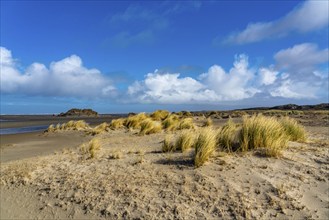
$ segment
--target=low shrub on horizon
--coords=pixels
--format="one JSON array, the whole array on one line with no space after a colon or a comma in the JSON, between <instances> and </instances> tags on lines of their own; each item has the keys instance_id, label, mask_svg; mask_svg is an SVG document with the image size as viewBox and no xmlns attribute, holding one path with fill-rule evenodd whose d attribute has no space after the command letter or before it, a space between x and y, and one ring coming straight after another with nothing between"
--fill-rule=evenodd
<instances>
[{"instance_id":1,"label":"low shrub on horizon","mask_svg":"<svg viewBox=\"0 0 329 220\"><path fill-rule=\"evenodd\" d=\"M200 133L197 138L194 144L195 149L195 153L194 162L195 166L198 167L202 166L212 155L215 152L216 148L216 132L211 128L204 128L200 130Z\"/></svg>"}]
</instances>

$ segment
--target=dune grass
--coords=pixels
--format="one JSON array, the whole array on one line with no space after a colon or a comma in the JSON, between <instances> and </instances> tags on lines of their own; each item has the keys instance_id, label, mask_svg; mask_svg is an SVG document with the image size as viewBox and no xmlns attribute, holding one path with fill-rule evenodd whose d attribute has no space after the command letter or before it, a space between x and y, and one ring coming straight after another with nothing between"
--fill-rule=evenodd
<instances>
[{"instance_id":1,"label":"dune grass","mask_svg":"<svg viewBox=\"0 0 329 220\"><path fill-rule=\"evenodd\" d=\"M237 133L239 128L238 129L238 125L233 122L231 118L230 118L226 124L221 128L219 128L217 135L217 139L219 148L222 150L226 151L231 152L235 151L238 147Z\"/></svg>"},{"instance_id":2,"label":"dune grass","mask_svg":"<svg viewBox=\"0 0 329 220\"><path fill-rule=\"evenodd\" d=\"M99 134L105 132L107 132L110 128L110 124L109 124L105 122L104 122L100 124L91 130L90 133L93 135Z\"/></svg>"},{"instance_id":3,"label":"dune grass","mask_svg":"<svg viewBox=\"0 0 329 220\"><path fill-rule=\"evenodd\" d=\"M119 118L117 119L113 119L110 124L110 128L114 130L121 128L124 126L125 119L123 118Z\"/></svg>"},{"instance_id":4,"label":"dune grass","mask_svg":"<svg viewBox=\"0 0 329 220\"><path fill-rule=\"evenodd\" d=\"M99 151L101 147L99 139L95 138L94 138L91 140L86 144L82 144L80 147L80 151L84 157L92 159L93 158L95 158L97 151Z\"/></svg>"},{"instance_id":5,"label":"dune grass","mask_svg":"<svg viewBox=\"0 0 329 220\"><path fill-rule=\"evenodd\" d=\"M189 149L193 148L193 146L196 140L196 134L194 130L183 130L178 137L175 142L175 147L177 150L181 150L183 152L187 151Z\"/></svg>"},{"instance_id":6,"label":"dune grass","mask_svg":"<svg viewBox=\"0 0 329 220\"><path fill-rule=\"evenodd\" d=\"M166 119L162 121L162 125L163 129L164 129L168 131L172 131L176 130L177 126L179 122L179 116L175 114L170 114Z\"/></svg>"},{"instance_id":7,"label":"dune grass","mask_svg":"<svg viewBox=\"0 0 329 220\"><path fill-rule=\"evenodd\" d=\"M141 122L140 125L140 134L145 135L146 133L146 135L154 133L158 133L162 131L162 127L160 122L156 121L154 121L150 118L147 118Z\"/></svg>"},{"instance_id":8,"label":"dune grass","mask_svg":"<svg viewBox=\"0 0 329 220\"><path fill-rule=\"evenodd\" d=\"M176 151L176 147L174 143L173 145L172 135L166 135L162 145L162 152L172 152Z\"/></svg>"},{"instance_id":9,"label":"dune grass","mask_svg":"<svg viewBox=\"0 0 329 220\"><path fill-rule=\"evenodd\" d=\"M289 138L290 141L305 141L306 139L306 132L304 127L298 123L295 119L287 117L284 117L279 121L283 127L286 134Z\"/></svg>"},{"instance_id":10,"label":"dune grass","mask_svg":"<svg viewBox=\"0 0 329 220\"><path fill-rule=\"evenodd\" d=\"M144 113L139 113L139 114L132 116L129 117L125 120L124 125L129 129L140 129L141 127L141 122L149 117Z\"/></svg>"},{"instance_id":11,"label":"dune grass","mask_svg":"<svg viewBox=\"0 0 329 220\"><path fill-rule=\"evenodd\" d=\"M158 110L154 112L149 116L154 120L159 121L161 121L168 117L169 113L170 115L169 111L165 110Z\"/></svg>"},{"instance_id":12,"label":"dune grass","mask_svg":"<svg viewBox=\"0 0 329 220\"><path fill-rule=\"evenodd\" d=\"M179 130L188 129L194 129L195 127L193 122L193 118L185 118L183 119L177 124L177 128L175 128Z\"/></svg>"},{"instance_id":13,"label":"dune grass","mask_svg":"<svg viewBox=\"0 0 329 220\"><path fill-rule=\"evenodd\" d=\"M217 135L215 131L211 128L204 128L200 130L200 133L194 144L195 150L195 154L194 161L195 167L199 167L203 165L212 155L216 149L216 137Z\"/></svg>"},{"instance_id":14,"label":"dune grass","mask_svg":"<svg viewBox=\"0 0 329 220\"><path fill-rule=\"evenodd\" d=\"M209 116L204 123L203 126L204 127L208 127L213 125L213 122L211 118Z\"/></svg>"},{"instance_id":15,"label":"dune grass","mask_svg":"<svg viewBox=\"0 0 329 220\"><path fill-rule=\"evenodd\" d=\"M52 124L50 125L46 131L48 132L65 131L72 130L83 131L91 129L88 124L83 120L73 121L75 120L71 120L69 121L61 124L57 124L56 127Z\"/></svg>"},{"instance_id":16,"label":"dune grass","mask_svg":"<svg viewBox=\"0 0 329 220\"><path fill-rule=\"evenodd\" d=\"M242 127L239 135L240 151L244 152L255 149L262 149L264 154L267 156L272 156L276 157L280 155L283 148L285 148L289 138L286 134L282 126L275 117L265 117L262 115L255 115L251 117L244 117Z\"/></svg>"}]
</instances>

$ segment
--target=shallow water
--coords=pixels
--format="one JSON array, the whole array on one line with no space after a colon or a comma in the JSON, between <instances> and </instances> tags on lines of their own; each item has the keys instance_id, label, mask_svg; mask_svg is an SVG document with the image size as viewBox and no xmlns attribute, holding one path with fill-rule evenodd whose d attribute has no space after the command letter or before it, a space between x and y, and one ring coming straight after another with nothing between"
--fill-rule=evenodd
<instances>
[{"instance_id":1,"label":"shallow water","mask_svg":"<svg viewBox=\"0 0 329 220\"><path fill-rule=\"evenodd\" d=\"M6 128L0 129L0 135L14 134L25 133L40 131L43 131L47 129L49 125L40 125L38 126L30 126L26 127L12 128Z\"/></svg>"}]
</instances>

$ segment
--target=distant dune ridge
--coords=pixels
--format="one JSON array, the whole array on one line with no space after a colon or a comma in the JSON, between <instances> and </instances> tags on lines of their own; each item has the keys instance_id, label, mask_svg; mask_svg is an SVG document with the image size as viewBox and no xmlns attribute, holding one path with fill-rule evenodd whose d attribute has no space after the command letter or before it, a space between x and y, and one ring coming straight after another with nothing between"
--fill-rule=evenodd
<instances>
[{"instance_id":1,"label":"distant dune ridge","mask_svg":"<svg viewBox=\"0 0 329 220\"><path fill-rule=\"evenodd\" d=\"M58 115L59 117L74 116L98 116L98 113L97 112L92 110L93 109L81 109L73 108L69 110L65 113L61 113Z\"/></svg>"}]
</instances>

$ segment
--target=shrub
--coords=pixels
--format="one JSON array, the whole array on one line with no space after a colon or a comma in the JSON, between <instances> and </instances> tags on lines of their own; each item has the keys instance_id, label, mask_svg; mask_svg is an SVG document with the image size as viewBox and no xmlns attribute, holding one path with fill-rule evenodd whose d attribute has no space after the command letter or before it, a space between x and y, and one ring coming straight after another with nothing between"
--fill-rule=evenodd
<instances>
[{"instance_id":1,"label":"shrub","mask_svg":"<svg viewBox=\"0 0 329 220\"><path fill-rule=\"evenodd\" d=\"M211 128L205 128L201 130L199 135L194 145L195 149L195 153L194 162L195 166L198 167L202 166L209 158L212 155L216 148L216 132Z\"/></svg>"},{"instance_id":2,"label":"shrub","mask_svg":"<svg viewBox=\"0 0 329 220\"><path fill-rule=\"evenodd\" d=\"M116 129L123 127L125 120L126 119L120 118L118 119L113 119L110 124L110 128L115 130Z\"/></svg>"},{"instance_id":3,"label":"shrub","mask_svg":"<svg viewBox=\"0 0 329 220\"><path fill-rule=\"evenodd\" d=\"M242 152L254 149L263 149L266 156L276 156L280 155L281 149L285 148L288 140L288 138L285 133L283 128L276 118L272 117L265 117L261 115L254 116L250 117L244 117L242 127L239 135L240 149Z\"/></svg>"},{"instance_id":4,"label":"shrub","mask_svg":"<svg viewBox=\"0 0 329 220\"><path fill-rule=\"evenodd\" d=\"M193 129L194 127L193 119L191 118L186 118L182 119L179 123L177 127L178 130L187 129Z\"/></svg>"},{"instance_id":5,"label":"shrub","mask_svg":"<svg viewBox=\"0 0 329 220\"><path fill-rule=\"evenodd\" d=\"M141 128L140 133L141 134L148 134L157 133L161 131L162 130L161 123L156 121L151 120L153 119L148 118L144 120L140 123Z\"/></svg>"},{"instance_id":6,"label":"shrub","mask_svg":"<svg viewBox=\"0 0 329 220\"><path fill-rule=\"evenodd\" d=\"M229 119L227 123L221 128L219 130L217 136L218 144L220 148L229 152L235 151L237 148L238 142L236 136L237 136L238 126L231 120L233 119Z\"/></svg>"},{"instance_id":7,"label":"shrub","mask_svg":"<svg viewBox=\"0 0 329 220\"><path fill-rule=\"evenodd\" d=\"M161 121L165 119L170 114L169 111L163 110L158 110L154 112L149 116L154 120Z\"/></svg>"},{"instance_id":8,"label":"shrub","mask_svg":"<svg viewBox=\"0 0 329 220\"><path fill-rule=\"evenodd\" d=\"M306 132L303 126L299 124L298 123L296 120L288 117L285 117L281 119L280 122L283 127L286 134L289 138L290 141L305 141L306 139Z\"/></svg>"},{"instance_id":9,"label":"shrub","mask_svg":"<svg viewBox=\"0 0 329 220\"><path fill-rule=\"evenodd\" d=\"M171 135L167 135L164 140L163 143L162 148L162 152L171 152L176 151L176 147L172 142L172 137Z\"/></svg>"},{"instance_id":10,"label":"shrub","mask_svg":"<svg viewBox=\"0 0 329 220\"><path fill-rule=\"evenodd\" d=\"M183 152L191 148L193 148L194 142L195 144L196 136L195 131L187 130L189 131L184 130L186 131L182 131L182 132L176 140L175 145L175 149L180 150Z\"/></svg>"},{"instance_id":11,"label":"shrub","mask_svg":"<svg viewBox=\"0 0 329 220\"><path fill-rule=\"evenodd\" d=\"M132 116L128 117L126 120L124 124L127 128L138 129L141 127L141 122L147 118L149 117L144 113L139 113L139 114Z\"/></svg>"}]
</instances>

